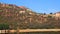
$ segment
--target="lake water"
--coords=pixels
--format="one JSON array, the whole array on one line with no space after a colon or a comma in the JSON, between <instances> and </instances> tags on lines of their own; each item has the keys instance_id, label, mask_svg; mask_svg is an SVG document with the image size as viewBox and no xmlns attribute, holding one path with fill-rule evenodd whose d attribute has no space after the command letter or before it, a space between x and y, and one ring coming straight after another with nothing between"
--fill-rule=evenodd
<instances>
[{"instance_id":1,"label":"lake water","mask_svg":"<svg viewBox=\"0 0 60 34\"><path fill-rule=\"evenodd\" d=\"M53 32L30 32L18 33L21 34L60 34L60 32L55 32L51 31ZM16 33L6 33L9 34L18 34Z\"/></svg>"}]
</instances>

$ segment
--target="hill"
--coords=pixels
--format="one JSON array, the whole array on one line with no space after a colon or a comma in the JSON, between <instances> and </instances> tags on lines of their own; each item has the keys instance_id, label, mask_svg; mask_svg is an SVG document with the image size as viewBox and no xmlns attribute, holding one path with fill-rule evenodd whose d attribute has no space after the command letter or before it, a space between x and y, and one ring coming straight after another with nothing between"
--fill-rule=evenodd
<instances>
[{"instance_id":1,"label":"hill","mask_svg":"<svg viewBox=\"0 0 60 34\"><path fill-rule=\"evenodd\" d=\"M8 24L9 25L9 29L18 29L16 28L23 29L30 29L28 28L33 29L47 28L60 28L60 18L55 16L57 15L55 14L45 14L37 13L31 10L30 9L23 6L18 6L10 4L8 4L0 3L0 24Z\"/></svg>"}]
</instances>

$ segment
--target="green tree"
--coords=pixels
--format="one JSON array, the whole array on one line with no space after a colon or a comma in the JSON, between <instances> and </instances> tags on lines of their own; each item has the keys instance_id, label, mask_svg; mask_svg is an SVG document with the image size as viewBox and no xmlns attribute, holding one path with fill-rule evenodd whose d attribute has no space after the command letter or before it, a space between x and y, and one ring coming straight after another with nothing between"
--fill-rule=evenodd
<instances>
[{"instance_id":1,"label":"green tree","mask_svg":"<svg viewBox=\"0 0 60 34\"><path fill-rule=\"evenodd\" d=\"M9 25L7 24L0 24L0 30L2 30L9 29Z\"/></svg>"},{"instance_id":2,"label":"green tree","mask_svg":"<svg viewBox=\"0 0 60 34\"><path fill-rule=\"evenodd\" d=\"M52 14L54 13L49 13Z\"/></svg>"}]
</instances>

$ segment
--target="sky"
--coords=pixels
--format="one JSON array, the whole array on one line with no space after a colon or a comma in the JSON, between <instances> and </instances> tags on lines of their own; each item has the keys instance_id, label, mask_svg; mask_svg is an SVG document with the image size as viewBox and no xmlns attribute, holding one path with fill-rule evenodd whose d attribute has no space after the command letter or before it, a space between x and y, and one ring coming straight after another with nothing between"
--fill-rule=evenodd
<instances>
[{"instance_id":1,"label":"sky","mask_svg":"<svg viewBox=\"0 0 60 34\"><path fill-rule=\"evenodd\" d=\"M60 11L60 0L0 0L1 3L13 4L19 6L24 6L28 8L29 8L35 12L40 13L48 13L46 14L58 12Z\"/></svg>"}]
</instances>

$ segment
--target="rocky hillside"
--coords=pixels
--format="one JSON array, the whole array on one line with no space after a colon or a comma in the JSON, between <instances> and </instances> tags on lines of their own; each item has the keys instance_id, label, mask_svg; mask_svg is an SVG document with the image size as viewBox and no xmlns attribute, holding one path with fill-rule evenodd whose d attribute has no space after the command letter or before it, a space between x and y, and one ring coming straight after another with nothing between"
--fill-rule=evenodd
<instances>
[{"instance_id":1,"label":"rocky hillside","mask_svg":"<svg viewBox=\"0 0 60 34\"><path fill-rule=\"evenodd\" d=\"M8 24L9 25L9 29L17 29L17 28L21 29L25 29L34 28L60 28L60 19L58 17L57 20L55 16L53 16L53 14L48 15L46 14L40 14L39 12L39 14L35 12L34 12L28 8L27 8L23 6L18 6L10 4L6 4L0 3L0 24Z\"/></svg>"}]
</instances>

